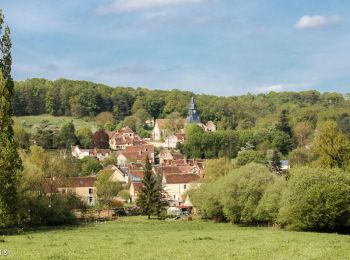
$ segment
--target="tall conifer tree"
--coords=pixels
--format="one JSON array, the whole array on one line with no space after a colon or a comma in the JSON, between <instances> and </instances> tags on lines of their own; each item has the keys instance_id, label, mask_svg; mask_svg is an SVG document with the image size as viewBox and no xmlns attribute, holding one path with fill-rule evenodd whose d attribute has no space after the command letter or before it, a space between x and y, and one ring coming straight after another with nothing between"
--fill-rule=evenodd
<instances>
[{"instance_id":1,"label":"tall conifer tree","mask_svg":"<svg viewBox=\"0 0 350 260\"><path fill-rule=\"evenodd\" d=\"M11 67L12 63L10 30L8 26L4 24L4 15L0 9L0 70L0 149L0 227L13 223L16 210L17 200L17 182L18 174L21 168L21 162L17 151L17 147L14 138L12 115L12 100L14 88L14 84L11 75Z\"/></svg>"},{"instance_id":2,"label":"tall conifer tree","mask_svg":"<svg viewBox=\"0 0 350 260\"><path fill-rule=\"evenodd\" d=\"M141 209L143 214L147 215L149 220L151 215L155 213L157 211L158 199L157 185L157 181L152 172L152 166L149 160L148 155L146 159L146 160L144 177L142 181L142 188L137 200L137 204Z\"/></svg>"}]
</instances>

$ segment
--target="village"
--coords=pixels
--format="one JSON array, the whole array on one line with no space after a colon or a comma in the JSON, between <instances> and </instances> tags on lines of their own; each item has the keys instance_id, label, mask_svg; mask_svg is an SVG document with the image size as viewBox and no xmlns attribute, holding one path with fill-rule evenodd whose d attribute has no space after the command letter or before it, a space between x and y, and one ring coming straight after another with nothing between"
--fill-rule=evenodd
<instances>
[{"instance_id":1,"label":"village","mask_svg":"<svg viewBox=\"0 0 350 260\"><path fill-rule=\"evenodd\" d=\"M162 175L162 182L169 206L176 207L185 211L191 212L193 205L187 193L191 189L200 186L204 176L205 159L188 159L176 149L178 144L183 144L185 140L184 126L188 124L196 124L202 128L204 132L216 132L216 125L211 121L206 124L201 123L199 114L196 109L194 98L192 98L188 108L188 114L187 118L181 120L182 128L178 133L168 136L166 132L166 126L173 123L170 119L158 119L153 122L152 138L143 139L127 126L115 131L108 132L110 149L83 149L76 145L71 146L71 155L80 160L88 157L95 158L99 161L102 162L112 156L116 159L116 163L112 165L108 165L103 169L111 172L111 181L118 182L128 188L130 196L127 200L121 197L115 197L114 200L129 204L134 205L141 190L145 169L146 160L150 161L152 165L152 173ZM55 180L47 178L45 182L45 194L66 193L73 193L79 196L83 202L92 207L98 204L98 199L96 189L97 174L92 176L70 177L66 182L55 182ZM156 149L160 152L156 155Z\"/></svg>"}]
</instances>

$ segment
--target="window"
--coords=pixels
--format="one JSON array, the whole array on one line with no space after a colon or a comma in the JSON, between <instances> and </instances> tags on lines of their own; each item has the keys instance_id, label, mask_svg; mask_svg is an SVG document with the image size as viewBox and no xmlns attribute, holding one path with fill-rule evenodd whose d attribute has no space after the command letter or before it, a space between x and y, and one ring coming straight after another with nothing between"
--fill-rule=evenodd
<instances>
[{"instance_id":1,"label":"window","mask_svg":"<svg viewBox=\"0 0 350 260\"><path fill-rule=\"evenodd\" d=\"M186 190L187 186L188 185L184 184L184 190Z\"/></svg>"},{"instance_id":2,"label":"window","mask_svg":"<svg viewBox=\"0 0 350 260\"><path fill-rule=\"evenodd\" d=\"M88 197L88 204L92 204L93 202L93 197Z\"/></svg>"},{"instance_id":3,"label":"window","mask_svg":"<svg viewBox=\"0 0 350 260\"><path fill-rule=\"evenodd\" d=\"M89 193L90 195L93 194L93 188L89 188Z\"/></svg>"},{"instance_id":4,"label":"window","mask_svg":"<svg viewBox=\"0 0 350 260\"><path fill-rule=\"evenodd\" d=\"M173 195L174 201L176 199L176 195Z\"/></svg>"}]
</instances>

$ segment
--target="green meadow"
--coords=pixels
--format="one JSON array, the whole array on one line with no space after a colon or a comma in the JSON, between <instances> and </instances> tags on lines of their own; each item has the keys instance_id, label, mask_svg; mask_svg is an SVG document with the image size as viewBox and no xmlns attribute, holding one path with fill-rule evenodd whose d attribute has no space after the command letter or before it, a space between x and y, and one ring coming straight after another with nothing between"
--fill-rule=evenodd
<instances>
[{"instance_id":1,"label":"green meadow","mask_svg":"<svg viewBox=\"0 0 350 260\"><path fill-rule=\"evenodd\" d=\"M35 231L25 231L20 235L3 236L0 241L0 248L8 250L8 255L5 259L350 259L350 235L292 232L267 228L242 227L230 224L221 224L196 220L192 222L168 220L164 221L152 220L148 221L143 217L125 217L112 222L92 224L81 226L69 226L53 229L39 229Z\"/></svg>"},{"instance_id":2,"label":"green meadow","mask_svg":"<svg viewBox=\"0 0 350 260\"><path fill-rule=\"evenodd\" d=\"M35 132L36 128L37 127L43 124L48 125L48 127L55 128L55 127L60 128L65 124L72 121L77 129L84 127L95 129L98 127L95 121L67 116L54 116L46 114L42 114L44 115L30 116L25 116L13 117L14 123L22 126L29 132Z\"/></svg>"}]
</instances>

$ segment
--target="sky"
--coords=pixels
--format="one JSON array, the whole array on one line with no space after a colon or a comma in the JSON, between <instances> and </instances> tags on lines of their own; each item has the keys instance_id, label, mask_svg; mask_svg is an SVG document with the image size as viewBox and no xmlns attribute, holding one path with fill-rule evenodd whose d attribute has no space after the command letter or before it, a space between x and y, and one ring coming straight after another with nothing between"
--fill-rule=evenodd
<instances>
[{"instance_id":1,"label":"sky","mask_svg":"<svg viewBox=\"0 0 350 260\"><path fill-rule=\"evenodd\" d=\"M350 0L140 0L0 0L0 6L5 14L5 18L11 29L13 44L13 76L16 81L36 77L54 79L62 78L87 80L114 86L146 87L153 89L179 89L202 93L228 96L249 93L265 93L271 91L297 91L316 89L322 92L350 92Z\"/></svg>"}]
</instances>

